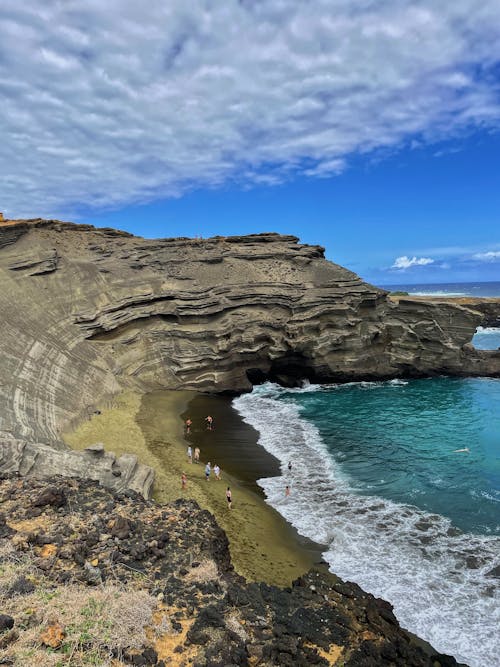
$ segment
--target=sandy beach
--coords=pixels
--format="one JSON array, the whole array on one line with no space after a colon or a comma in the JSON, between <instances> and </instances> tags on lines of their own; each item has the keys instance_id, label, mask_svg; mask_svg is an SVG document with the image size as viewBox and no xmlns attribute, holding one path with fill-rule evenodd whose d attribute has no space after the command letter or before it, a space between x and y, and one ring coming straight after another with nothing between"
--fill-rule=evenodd
<instances>
[{"instance_id":1,"label":"sandy beach","mask_svg":"<svg viewBox=\"0 0 500 667\"><path fill-rule=\"evenodd\" d=\"M96 442L102 442L107 449L119 455L126 452L136 454L140 461L153 467L156 472L153 498L159 502L167 502L180 497L193 498L204 508L212 512L228 536L233 563L237 571L247 579L288 586L291 581L321 560L320 546L300 536L275 510L265 503L263 492L256 483L257 478L279 474L278 462L257 444L257 433L243 422L232 408L230 398L185 391L158 391L143 396L130 392L123 393L74 430L63 435L70 448L82 449ZM212 471L209 483L205 479L205 464L208 460L222 468L221 480L217 481ZM200 464L189 463L186 452L188 445L201 447ZM232 487L233 509L228 509L225 494L227 486ZM208 431L203 420L209 413L214 417L214 430ZM190 436L185 434L184 421L189 416L193 422ZM181 490L181 472L187 474L187 489Z\"/></svg>"}]
</instances>

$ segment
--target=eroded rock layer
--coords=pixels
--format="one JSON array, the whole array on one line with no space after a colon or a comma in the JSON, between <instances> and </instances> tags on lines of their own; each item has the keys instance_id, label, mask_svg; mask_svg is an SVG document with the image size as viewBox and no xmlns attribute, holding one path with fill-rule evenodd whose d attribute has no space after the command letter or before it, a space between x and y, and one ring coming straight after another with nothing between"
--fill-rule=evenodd
<instances>
[{"instance_id":1,"label":"eroded rock layer","mask_svg":"<svg viewBox=\"0 0 500 667\"><path fill-rule=\"evenodd\" d=\"M4 437L0 433L0 472L5 473L18 473L24 476L33 476L51 479L56 475L85 478L96 481L108 488L118 492L131 489L147 498L151 497L155 471L150 467L140 463L134 454L124 454L117 458L113 453L105 451L101 442L90 446L82 452L58 449L44 444L27 442Z\"/></svg>"},{"instance_id":2,"label":"eroded rock layer","mask_svg":"<svg viewBox=\"0 0 500 667\"><path fill-rule=\"evenodd\" d=\"M270 234L205 239L176 239L147 240L114 230L54 221L34 220L0 224L0 431L33 441L58 443L61 428L102 399L126 387L147 390L160 387L239 392L266 378L290 384L305 378L314 381L339 381L436 374L500 375L500 353L479 353L468 345L483 315L467 305L399 299L396 303L383 291L364 282L353 273L325 259L322 247L301 245L295 237Z\"/></svg>"}]
</instances>

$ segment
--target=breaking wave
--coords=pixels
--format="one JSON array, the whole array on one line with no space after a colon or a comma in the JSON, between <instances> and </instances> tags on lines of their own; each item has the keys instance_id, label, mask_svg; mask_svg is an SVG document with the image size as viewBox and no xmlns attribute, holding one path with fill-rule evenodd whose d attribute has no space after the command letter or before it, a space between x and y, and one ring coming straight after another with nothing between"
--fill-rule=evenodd
<instances>
[{"instance_id":1,"label":"breaking wave","mask_svg":"<svg viewBox=\"0 0 500 667\"><path fill-rule=\"evenodd\" d=\"M333 572L347 580L355 581L366 590L391 602L402 625L431 643L439 651L450 654L474 667L492 667L496 662L500 649L498 631L500 624L500 538L496 536L473 535L461 532L445 517L423 511L410 505L356 493L356 484L343 473L341 465L332 457L314 424L302 418L299 406L279 399L283 393L321 391L322 386L312 385L290 391L268 383L234 400L234 406L246 422L260 432L259 443L281 461L283 476L258 480L267 495L267 502L277 509L300 533L325 546L324 557ZM381 386L380 382L356 383L363 389L369 390ZM292 491L288 498L284 495L284 484L290 484ZM408 384L402 380L391 380L393 386ZM291 473L287 467L289 460L293 463Z\"/></svg>"}]
</instances>

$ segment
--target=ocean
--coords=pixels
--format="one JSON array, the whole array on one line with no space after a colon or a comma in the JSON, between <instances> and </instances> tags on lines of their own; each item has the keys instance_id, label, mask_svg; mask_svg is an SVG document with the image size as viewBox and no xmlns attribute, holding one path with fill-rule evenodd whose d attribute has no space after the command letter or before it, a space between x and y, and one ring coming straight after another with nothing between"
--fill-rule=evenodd
<instances>
[{"instance_id":1,"label":"ocean","mask_svg":"<svg viewBox=\"0 0 500 667\"><path fill-rule=\"evenodd\" d=\"M335 385L311 385L292 391L267 383L235 399L233 405L247 423L260 431L259 443L280 460L282 475L259 479L270 503L305 536L325 545L324 557L334 573L391 602L401 625L430 642L437 650L451 654L473 667L494 667L500 653L500 426L500 379L480 379L435 378L406 381L364 382ZM284 497L285 484L291 486L291 496Z\"/></svg>"},{"instance_id":2,"label":"ocean","mask_svg":"<svg viewBox=\"0 0 500 667\"><path fill-rule=\"evenodd\" d=\"M496 297L500 297L500 282L475 282L463 283L458 282L454 283L413 284L384 285L380 285L381 288L390 291L400 291L407 292L411 295L420 296L447 296Z\"/></svg>"}]
</instances>

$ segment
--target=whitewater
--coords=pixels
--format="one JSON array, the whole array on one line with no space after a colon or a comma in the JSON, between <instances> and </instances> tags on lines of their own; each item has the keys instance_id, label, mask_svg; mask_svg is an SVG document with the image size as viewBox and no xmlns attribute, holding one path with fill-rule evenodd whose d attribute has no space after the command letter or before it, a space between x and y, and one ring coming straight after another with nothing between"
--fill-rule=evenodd
<instances>
[{"instance_id":1,"label":"whitewater","mask_svg":"<svg viewBox=\"0 0 500 667\"><path fill-rule=\"evenodd\" d=\"M356 482L342 470L342 461L332 456L314 423L302 417L300 405L280 400L284 393L319 392L324 388L314 385L290 391L269 383L235 399L233 404L244 420L260 433L259 443L281 462L282 476L258 480L267 497L267 502L279 511L300 533L324 546L324 557L332 572L346 580L354 581L367 591L392 603L401 625L431 643L438 651L449 654L473 667L493 667L497 662L500 651L499 629L500 625L500 536L463 533L442 515L424 511L409 503L401 503L361 492ZM407 384L402 380L394 380L389 384L396 389ZM365 388L376 388L383 383L358 383ZM289 498L284 495L285 483L293 489ZM292 471L288 470L288 461L292 462ZM323 389L331 391L331 385Z\"/></svg>"}]
</instances>

